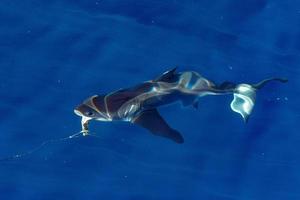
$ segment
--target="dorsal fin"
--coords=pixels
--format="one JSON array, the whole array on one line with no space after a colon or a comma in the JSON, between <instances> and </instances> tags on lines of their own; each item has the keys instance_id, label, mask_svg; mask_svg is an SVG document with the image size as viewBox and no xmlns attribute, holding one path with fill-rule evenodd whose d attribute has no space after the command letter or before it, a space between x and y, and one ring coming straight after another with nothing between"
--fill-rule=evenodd
<instances>
[{"instance_id":1,"label":"dorsal fin","mask_svg":"<svg viewBox=\"0 0 300 200\"><path fill-rule=\"evenodd\" d=\"M153 80L156 81L168 82L172 80L176 72L177 67L174 68L170 70L165 72L157 78Z\"/></svg>"},{"instance_id":2,"label":"dorsal fin","mask_svg":"<svg viewBox=\"0 0 300 200\"><path fill-rule=\"evenodd\" d=\"M222 83L218 86L218 89L222 90L231 89L236 87L236 84L232 82L228 81L226 81Z\"/></svg>"}]
</instances>

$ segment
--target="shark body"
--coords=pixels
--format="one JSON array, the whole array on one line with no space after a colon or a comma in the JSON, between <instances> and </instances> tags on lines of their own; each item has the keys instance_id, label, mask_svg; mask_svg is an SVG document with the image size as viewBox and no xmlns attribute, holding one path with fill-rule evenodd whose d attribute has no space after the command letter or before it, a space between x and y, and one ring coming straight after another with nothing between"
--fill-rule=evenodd
<instances>
[{"instance_id":1,"label":"shark body","mask_svg":"<svg viewBox=\"0 0 300 200\"><path fill-rule=\"evenodd\" d=\"M81 104L74 109L75 113L82 117L82 134L87 135L89 130L88 127L90 120L109 121L119 120L128 122L139 125L147 129L153 134L171 139L177 143L184 143L184 138L178 131L171 128L158 112L157 108L169 104L179 101L185 106L191 105L197 108L199 98L208 95L219 95L232 94L234 98L231 103L231 109L241 115L246 122L255 104L256 95L256 91L261 88L267 83L271 81L275 81L286 82L286 79L278 78L272 78L264 80L256 84L237 84L227 81L219 85L216 84L193 71L180 72L176 72L176 68L164 73L156 79L144 82L133 87L125 89L121 89L105 95L95 95L87 99Z\"/></svg>"}]
</instances>

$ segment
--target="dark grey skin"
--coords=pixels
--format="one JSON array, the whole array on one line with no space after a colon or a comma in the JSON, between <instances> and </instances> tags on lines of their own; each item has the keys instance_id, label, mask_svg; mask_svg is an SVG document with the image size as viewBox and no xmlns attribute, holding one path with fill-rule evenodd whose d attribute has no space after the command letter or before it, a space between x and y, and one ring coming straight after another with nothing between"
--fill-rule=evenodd
<instances>
[{"instance_id":1,"label":"dark grey skin","mask_svg":"<svg viewBox=\"0 0 300 200\"><path fill-rule=\"evenodd\" d=\"M267 83L271 81L287 82L287 79L277 78L272 78L264 80L256 84L235 84L231 82L225 82L219 85L208 80L196 72L190 71L176 73L176 68L164 73L159 77L153 80L147 81L131 88L123 89L104 95L95 95L89 98L74 109L75 113L82 117L82 131L83 135L88 135L88 125L90 120L109 121L119 120L137 124L147 129L153 134L171 139L177 143L183 143L184 139L179 132L171 128L161 116L157 110L158 107L180 101L185 106L191 105L198 108L198 98L208 95L218 95L233 94L234 98L231 103L232 110L240 114L246 123L255 103L256 91L261 88Z\"/></svg>"}]
</instances>

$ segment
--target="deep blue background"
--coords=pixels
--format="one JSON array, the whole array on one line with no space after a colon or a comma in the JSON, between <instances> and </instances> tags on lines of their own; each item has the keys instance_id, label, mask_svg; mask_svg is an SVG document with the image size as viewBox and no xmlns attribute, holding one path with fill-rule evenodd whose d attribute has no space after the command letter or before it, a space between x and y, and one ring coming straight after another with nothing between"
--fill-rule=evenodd
<instances>
[{"instance_id":1,"label":"deep blue background","mask_svg":"<svg viewBox=\"0 0 300 200\"><path fill-rule=\"evenodd\" d=\"M166 70L176 66L181 70L194 70L217 82L227 80L252 83L271 76L282 76L290 79L287 85L272 83L259 92L255 108L248 124L244 124L240 116L230 110L231 96L206 97L201 100L198 110L183 107L179 104L161 108L160 112L170 124L184 135L186 142L180 146L168 140L153 136L143 129L126 123L92 123L90 129L98 134L100 138L85 137L49 144L39 151L18 160L0 162L0 199L106 199L129 199L133 200L164 199L220 199L259 200L263 199L300 200L300 135L299 130L300 108L299 104L300 86L300 0L191 0L187 1L167 0L135 0L59 0L48 1L32 0L0 0L0 158L26 151L49 139L65 137L80 130L80 118L73 113L73 108L88 96L108 92L154 78Z\"/></svg>"}]
</instances>

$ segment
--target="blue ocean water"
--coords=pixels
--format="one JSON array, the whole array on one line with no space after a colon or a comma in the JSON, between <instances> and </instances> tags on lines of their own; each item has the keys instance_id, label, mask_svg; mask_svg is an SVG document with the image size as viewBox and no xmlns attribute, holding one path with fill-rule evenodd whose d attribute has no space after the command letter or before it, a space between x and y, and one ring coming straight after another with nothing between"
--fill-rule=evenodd
<instances>
[{"instance_id":1,"label":"blue ocean water","mask_svg":"<svg viewBox=\"0 0 300 200\"><path fill-rule=\"evenodd\" d=\"M163 138L156 137L140 127L120 122L108 123L94 122L89 128L100 137L81 137L47 144L37 151L18 159L0 161L0 200L21 199L73 199L98 199L147 200L157 199L260 200L300 200L300 138L299 129L300 109L299 105L300 73L300 2L293 0L197 0L178 1L174 0L154 1L112 0L64 0L58 1L18 0L0 0L0 6L0 120L0 158L31 150L48 140L66 137L81 130L80 118L73 113L74 107L87 97L108 92L155 78L168 69L178 66L179 71L193 70L216 82L229 81L253 83L272 76L281 76L290 79L288 84L271 83L258 92L256 105L248 123L244 124L240 116L230 110L231 96L214 96L201 99L198 110L183 107L177 104L161 108L160 112L172 127L184 134L185 144L179 145Z\"/></svg>"}]
</instances>

